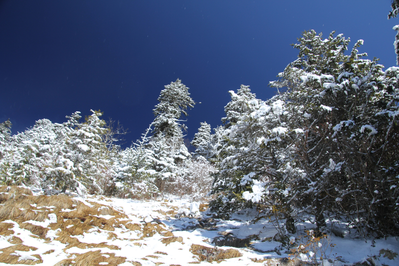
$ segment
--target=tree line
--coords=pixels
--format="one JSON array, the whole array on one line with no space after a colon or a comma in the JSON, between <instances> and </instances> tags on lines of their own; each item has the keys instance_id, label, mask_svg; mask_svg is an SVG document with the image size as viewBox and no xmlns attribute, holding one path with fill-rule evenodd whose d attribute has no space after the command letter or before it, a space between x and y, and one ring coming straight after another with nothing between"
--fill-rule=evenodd
<instances>
[{"instance_id":1,"label":"tree line","mask_svg":"<svg viewBox=\"0 0 399 266\"><path fill-rule=\"evenodd\" d=\"M263 217L274 217L282 236L295 233L297 224L306 218L314 222L320 233L335 220L364 236L370 234L378 237L399 234L399 146L398 102L399 98L399 67L390 67L384 70L377 60L365 59L366 53L358 53L363 41L357 41L348 53L350 41L341 34L332 33L326 38L312 30L304 32L293 47L298 50L298 58L287 66L270 85L278 92L269 100L259 100L247 85L243 85L236 91L229 91L232 100L227 103L221 125L213 129L208 123L202 122L191 143L196 149L194 153L189 152L183 140L186 127L181 119L195 104L186 86L179 79L165 86L154 109L155 118L138 141L123 150L116 143L116 131L102 119L100 111L95 111L82 122L79 111L72 114L63 124L53 123L47 119L38 120L33 127L15 135L11 135L9 120L0 125L0 183L8 185L26 185L48 194L71 192L82 194L91 193L123 197L142 198L168 193L201 196L212 193L211 210L221 217L227 217L239 208L256 208Z\"/></svg>"}]
</instances>

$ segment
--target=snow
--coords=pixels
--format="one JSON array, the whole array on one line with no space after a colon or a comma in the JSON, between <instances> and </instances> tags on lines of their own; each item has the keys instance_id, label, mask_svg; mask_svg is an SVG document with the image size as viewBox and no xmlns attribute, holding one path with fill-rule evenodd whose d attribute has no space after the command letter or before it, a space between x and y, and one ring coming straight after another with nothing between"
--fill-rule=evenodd
<instances>
[{"instance_id":1,"label":"snow","mask_svg":"<svg viewBox=\"0 0 399 266\"><path fill-rule=\"evenodd\" d=\"M88 145L84 144L81 144L77 145L79 149L83 151L84 152L86 152L90 150L90 147Z\"/></svg>"},{"instance_id":2,"label":"snow","mask_svg":"<svg viewBox=\"0 0 399 266\"><path fill-rule=\"evenodd\" d=\"M279 115L283 114L284 107L285 103L281 100L275 100L277 101L273 102L272 106L273 112L274 114Z\"/></svg>"},{"instance_id":3,"label":"snow","mask_svg":"<svg viewBox=\"0 0 399 266\"><path fill-rule=\"evenodd\" d=\"M307 75L303 75L299 78L301 79L303 83L306 83L314 81L318 83L322 82L321 81L321 77L317 75L308 73L305 74Z\"/></svg>"},{"instance_id":4,"label":"snow","mask_svg":"<svg viewBox=\"0 0 399 266\"><path fill-rule=\"evenodd\" d=\"M261 201L265 191L264 183L257 180L253 180L252 192L245 191L242 195L242 197L248 201L252 201L252 202L256 203Z\"/></svg>"},{"instance_id":5,"label":"snow","mask_svg":"<svg viewBox=\"0 0 399 266\"><path fill-rule=\"evenodd\" d=\"M311 119L311 114L305 112L303 115L304 117L309 119L310 117Z\"/></svg>"},{"instance_id":6,"label":"snow","mask_svg":"<svg viewBox=\"0 0 399 266\"><path fill-rule=\"evenodd\" d=\"M371 125L363 125L360 130L361 133L363 133L367 130L366 129L370 131L368 134L369 136L374 135L378 133L376 129Z\"/></svg>"},{"instance_id":7,"label":"snow","mask_svg":"<svg viewBox=\"0 0 399 266\"><path fill-rule=\"evenodd\" d=\"M0 235L0 249L13 246L11 240L13 236L20 238L26 246L35 247L28 251L22 251L16 250L13 255L18 256L20 261L25 260L37 261L39 255L43 262L42 265L52 265L65 259L78 260L78 255L93 251L98 251L103 260L98 265L116 265L107 260L113 256L126 258L125 262L118 265L132 265L136 262L146 265L172 264L187 265L198 261L198 257L190 251L193 244L199 245L210 248L216 248L211 242L216 238L228 234L240 239L251 238L249 246L240 248L225 246L216 249L235 249L242 253L241 257L227 259L218 263L212 262L216 265L254 265L254 260L266 260L275 262L288 256L282 248L280 243L272 239L278 232L275 226L275 222L266 218L261 218L254 221L258 214L257 209L245 209L234 212L229 220L214 218L210 211L200 212L200 201L194 201L189 197L180 198L172 196L151 200L139 200L112 198L101 196L87 196L86 198L74 197L88 208L111 209L124 214L118 218L115 214L101 215L95 216L107 220L112 220L116 224L124 221L128 224L136 224L137 229L129 229L123 224L110 229L94 226L78 235L70 235L71 239L76 239L80 245L69 247L60 241L59 237L64 229L56 228L58 222L62 222L60 217L54 213L56 209L51 206L43 209L49 212L45 221L41 222L29 221L29 223L48 228L46 240L21 227L16 221L8 220L0 222L12 225L13 235ZM351 238L347 235L343 238L331 235L326 239L322 239L314 244L307 254L297 255L304 261L311 261L315 256L318 260L324 250L324 265L350 265L349 263L361 262L372 256L381 265L398 265L399 258L389 259L388 255L399 250L399 242L397 238L391 237L376 240ZM255 173L248 173L242 180L242 184L251 182L252 192L243 193L243 197L257 203L265 192L265 184L257 180L253 180ZM298 225L298 233L290 236L289 240L293 247L307 247L307 243L303 241L304 229L311 229L315 226L306 220ZM146 236L142 235L144 226L161 228ZM212 228L208 229L200 224L201 219L209 219L214 222ZM338 164L330 160L330 169L337 168ZM71 230L80 224L70 225L65 228ZM209 265L209 262L201 261L200 265ZM170 237L174 239L169 243L164 241ZM71 213L69 209L63 209L62 212ZM39 208L33 203L31 208ZM179 217L174 215L179 213L183 214ZM331 258L332 264L326 260ZM0 265L9 265L1 262Z\"/></svg>"},{"instance_id":8,"label":"snow","mask_svg":"<svg viewBox=\"0 0 399 266\"><path fill-rule=\"evenodd\" d=\"M19 261L27 260L31 260L35 261L39 259L35 257L30 255L29 253L16 250L17 251L13 251L15 252L10 254L10 255L19 256L18 262Z\"/></svg>"},{"instance_id":9,"label":"snow","mask_svg":"<svg viewBox=\"0 0 399 266\"><path fill-rule=\"evenodd\" d=\"M54 213L50 213L48 216L49 218L42 222L36 221L27 221L28 223L39 226L46 228L47 227L51 224L53 223L57 223L57 217Z\"/></svg>"},{"instance_id":10,"label":"snow","mask_svg":"<svg viewBox=\"0 0 399 266\"><path fill-rule=\"evenodd\" d=\"M385 70L386 74L390 74L391 72L395 72L394 73L399 71L399 67L393 66L391 67L389 67L386 71ZM399 25L397 25L398 27L399 30Z\"/></svg>"},{"instance_id":11,"label":"snow","mask_svg":"<svg viewBox=\"0 0 399 266\"><path fill-rule=\"evenodd\" d=\"M246 184L251 182L253 177L257 174L253 172L252 172L248 174L243 176L240 183L241 186L245 186Z\"/></svg>"},{"instance_id":12,"label":"snow","mask_svg":"<svg viewBox=\"0 0 399 266\"><path fill-rule=\"evenodd\" d=\"M332 107L327 106L325 105L321 105L320 107L328 112L331 112L332 111Z\"/></svg>"},{"instance_id":13,"label":"snow","mask_svg":"<svg viewBox=\"0 0 399 266\"><path fill-rule=\"evenodd\" d=\"M281 135L283 135L289 130L285 127L275 127L277 128L273 128L272 131L274 134Z\"/></svg>"},{"instance_id":14,"label":"snow","mask_svg":"<svg viewBox=\"0 0 399 266\"><path fill-rule=\"evenodd\" d=\"M344 77L345 78L349 78L352 74L353 76L353 73L347 72L343 72L338 76L337 80L340 81L342 81L340 80Z\"/></svg>"},{"instance_id":15,"label":"snow","mask_svg":"<svg viewBox=\"0 0 399 266\"><path fill-rule=\"evenodd\" d=\"M323 74L322 73L321 78L324 82L334 82L335 79L333 75L325 74Z\"/></svg>"},{"instance_id":16,"label":"snow","mask_svg":"<svg viewBox=\"0 0 399 266\"><path fill-rule=\"evenodd\" d=\"M257 140L257 144L260 145L263 143L267 143L267 139L266 138L262 136L263 137L258 138Z\"/></svg>"},{"instance_id":17,"label":"snow","mask_svg":"<svg viewBox=\"0 0 399 266\"><path fill-rule=\"evenodd\" d=\"M334 89L337 85L334 83L324 83L323 86L323 88L328 89Z\"/></svg>"}]
</instances>

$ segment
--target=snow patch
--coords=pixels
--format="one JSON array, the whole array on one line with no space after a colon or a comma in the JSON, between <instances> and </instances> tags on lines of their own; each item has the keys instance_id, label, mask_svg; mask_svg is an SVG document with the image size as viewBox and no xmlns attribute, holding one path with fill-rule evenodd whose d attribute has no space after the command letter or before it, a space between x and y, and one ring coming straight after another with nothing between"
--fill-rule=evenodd
<instances>
[{"instance_id":1,"label":"snow patch","mask_svg":"<svg viewBox=\"0 0 399 266\"><path fill-rule=\"evenodd\" d=\"M376 129L371 125L363 125L360 130L361 133L364 133L366 129L367 130L369 130L370 131L368 135L370 135L368 136L374 135L378 133Z\"/></svg>"},{"instance_id":2,"label":"snow patch","mask_svg":"<svg viewBox=\"0 0 399 266\"><path fill-rule=\"evenodd\" d=\"M272 105L273 113L277 115L282 115L283 113L283 111L284 101L280 100L275 101Z\"/></svg>"},{"instance_id":3,"label":"snow patch","mask_svg":"<svg viewBox=\"0 0 399 266\"><path fill-rule=\"evenodd\" d=\"M241 186L245 186L246 184L251 182L253 177L257 174L253 172L252 172L248 174L243 176L243 178L241 180L240 184Z\"/></svg>"},{"instance_id":4,"label":"snow patch","mask_svg":"<svg viewBox=\"0 0 399 266\"><path fill-rule=\"evenodd\" d=\"M90 147L88 145L84 144L78 144L77 146L81 151L86 152L90 150Z\"/></svg>"},{"instance_id":5,"label":"snow patch","mask_svg":"<svg viewBox=\"0 0 399 266\"><path fill-rule=\"evenodd\" d=\"M333 108L325 105L321 105L320 107L328 112L331 112Z\"/></svg>"},{"instance_id":6,"label":"snow patch","mask_svg":"<svg viewBox=\"0 0 399 266\"><path fill-rule=\"evenodd\" d=\"M273 128L272 131L274 134L280 135L284 135L288 130L287 128L283 127L275 127L277 128Z\"/></svg>"},{"instance_id":7,"label":"snow patch","mask_svg":"<svg viewBox=\"0 0 399 266\"><path fill-rule=\"evenodd\" d=\"M255 203L260 202L265 191L264 185L265 185L264 183L257 180L253 180L252 192L246 191L242 194L242 197L248 201L251 201Z\"/></svg>"}]
</instances>

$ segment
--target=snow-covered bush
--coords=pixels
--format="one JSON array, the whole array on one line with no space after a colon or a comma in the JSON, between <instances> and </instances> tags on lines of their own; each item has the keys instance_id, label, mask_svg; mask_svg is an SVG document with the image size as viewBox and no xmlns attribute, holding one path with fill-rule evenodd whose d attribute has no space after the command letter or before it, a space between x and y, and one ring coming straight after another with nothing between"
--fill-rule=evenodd
<instances>
[{"instance_id":1,"label":"snow-covered bush","mask_svg":"<svg viewBox=\"0 0 399 266\"><path fill-rule=\"evenodd\" d=\"M13 184L18 185L22 184L35 187L51 194L69 190L80 194L89 193L112 194L113 180L114 175L112 158L115 157L115 151L106 142L104 136L110 132L105 121L100 119L101 113L93 110L91 115L83 123L79 123L80 115L77 111L63 124L53 123L47 119L38 120L32 128L12 136L2 145L2 149L6 149L0 161L1 165L1 184Z\"/></svg>"},{"instance_id":2,"label":"snow-covered bush","mask_svg":"<svg viewBox=\"0 0 399 266\"><path fill-rule=\"evenodd\" d=\"M278 220L286 221L287 231L295 232L295 220L302 214L311 215L319 230L326 226L327 218L332 216L347 222L362 234L372 233L379 236L399 233L397 222L399 210L398 193L399 162L398 147L398 76L398 67L389 68L384 72L376 60L362 59L367 55L357 52L363 41L357 41L350 53L346 54L349 41L342 34L335 36L332 32L326 40L313 31L304 32L298 43L293 46L299 50L299 58L288 65L277 81L271 82L271 86L278 89L280 94L265 102L256 98L245 85L237 93L231 92L232 100L225 107L226 115L216 155L218 170L212 192L219 196L211 203L211 208L224 216L239 208L255 206L264 212L274 213L278 210Z\"/></svg>"},{"instance_id":3,"label":"snow-covered bush","mask_svg":"<svg viewBox=\"0 0 399 266\"><path fill-rule=\"evenodd\" d=\"M220 147L217 154L219 171L215 175L215 181L212 192L218 195L216 199L210 203L212 209L224 217L238 208L257 206L258 208L271 210L276 204L281 205L285 204L280 195L286 195L291 190L284 188L282 172L290 168L290 146L292 135L297 135L296 131L289 129L284 121L286 116L285 103L278 97L274 97L266 102L260 100L250 91L248 86L243 86L235 93L231 91L232 101L225 108L227 116L224 120L226 127L222 132ZM277 209L287 209L281 206ZM285 217L289 217L289 211Z\"/></svg>"},{"instance_id":4,"label":"snow-covered bush","mask_svg":"<svg viewBox=\"0 0 399 266\"><path fill-rule=\"evenodd\" d=\"M287 122L290 128L298 128L305 133L295 141L296 158L292 161L304 173L303 178L298 179L290 186L296 196L293 200L300 204L301 208L313 215L319 228L325 225L325 216L333 214L348 220L362 233L371 232L382 234L399 234L399 228L395 223L398 207L393 192L396 187L398 155L392 151L397 150L397 134L398 130L396 114L398 110L398 88L396 68L389 68L385 73L375 60L361 59L367 54L358 54L358 48L363 44L362 39L356 43L350 54L345 54L349 41L340 34L336 38L332 32L328 39L323 39L313 31L304 33L298 44L293 46L299 50L299 58L287 66L283 73L279 74L281 80L271 83L272 86L286 89L281 95L286 100L289 113Z\"/></svg>"},{"instance_id":5,"label":"snow-covered bush","mask_svg":"<svg viewBox=\"0 0 399 266\"><path fill-rule=\"evenodd\" d=\"M150 140L149 132L151 131L151 125L142 136L140 140L138 140L129 147L121 151L115 167L117 184L119 191L118 196L123 198L127 197L132 198L146 198L151 197L159 192L155 184L156 176L155 177L156 171L151 169L154 158L154 152L146 146Z\"/></svg>"},{"instance_id":6,"label":"snow-covered bush","mask_svg":"<svg viewBox=\"0 0 399 266\"><path fill-rule=\"evenodd\" d=\"M175 177L169 179L169 180L165 185L165 192L182 197L183 196L190 196L193 200L197 200L206 197L211 190L213 179L212 173L216 171L214 166L202 156L200 156L195 158L188 160L181 166L180 171Z\"/></svg>"},{"instance_id":7,"label":"snow-covered bush","mask_svg":"<svg viewBox=\"0 0 399 266\"><path fill-rule=\"evenodd\" d=\"M191 145L192 145L196 148L195 153L196 156L202 156L206 158L206 159L210 159L213 155L212 150L212 144L211 125L205 122L201 122L201 125L197 133L196 132L192 141L191 140Z\"/></svg>"}]
</instances>

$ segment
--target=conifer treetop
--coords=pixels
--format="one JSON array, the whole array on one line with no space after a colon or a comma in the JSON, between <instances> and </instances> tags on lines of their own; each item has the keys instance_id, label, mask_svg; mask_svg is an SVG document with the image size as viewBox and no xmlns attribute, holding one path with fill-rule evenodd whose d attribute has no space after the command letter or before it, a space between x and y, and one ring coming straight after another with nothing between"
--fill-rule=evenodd
<instances>
[{"instance_id":1,"label":"conifer treetop","mask_svg":"<svg viewBox=\"0 0 399 266\"><path fill-rule=\"evenodd\" d=\"M189 106L190 108L194 107L195 103L191 97L187 87L182 83L180 79L177 79L176 81L164 86L166 87L160 92L160 96L158 98L159 103L155 107L153 111L155 116L156 116L153 122L153 131L155 136L159 136L161 132L166 136L170 137L177 136L182 136L181 128L185 128L186 127L178 122L182 114L187 115L186 109L187 110Z\"/></svg>"}]
</instances>

